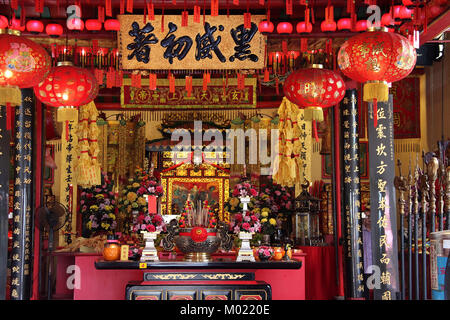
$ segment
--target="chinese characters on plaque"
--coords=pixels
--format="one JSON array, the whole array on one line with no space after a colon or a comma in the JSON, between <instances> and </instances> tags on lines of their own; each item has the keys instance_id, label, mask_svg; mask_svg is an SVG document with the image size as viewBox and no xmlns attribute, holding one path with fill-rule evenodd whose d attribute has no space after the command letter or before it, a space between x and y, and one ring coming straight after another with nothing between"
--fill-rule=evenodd
<instances>
[{"instance_id":1,"label":"chinese characters on plaque","mask_svg":"<svg viewBox=\"0 0 450 320\"><path fill-rule=\"evenodd\" d=\"M374 288L374 299L379 300L395 300L399 291L398 272L396 210L396 203L394 183L395 170L394 153L393 110L392 95L390 95L388 103L378 103L376 108L378 119L377 126L374 128L373 105L369 102L369 119L368 126L369 148L370 178L371 234L372 232L372 255L373 259L372 263L380 268L380 289Z\"/></svg>"},{"instance_id":2,"label":"chinese characters on plaque","mask_svg":"<svg viewBox=\"0 0 450 320\"><path fill-rule=\"evenodd\" d=\"M29 299L30 290L29 289L31 279L30 276L30 267L32 252L31 216L32 196L32 147L33 117L34 97L32 89L22 89L22 105L15 108L14 157L15 164L14 177L13 220L11 264L11 299L18 300Z\"/></svg>"},{"instance_id":3,"label":"chinese characters on plaque","mask_svg":"<svg viewBox=\"0 0 450 320\"><path fill-rule=\"evenodd\" d=\"M347 286L349 289L349 295L353 298L362 298L365 291L364 282L364 276L362 230L361 207L360 178L359 139L357 93L356 89L347 90L341 104L342 123L343 161L343 201L345 221L344 222L345 245L346 273Z\"/></svg>"},{"instance_id":4,"label":"chinese characters on plaque","mask_svg":"<svg viewBox=\"0 0 450 320\"><path fill-rule=\"evenodd\" d=\"M161 28L162 16L155 16L154 20L144 22L144 15L118 15L121 27L118 33L119 48L122 58L121 63L123 69L262 69L264 66L265 36L258 32L258 24L265 16L251 16L252 20L249 28L245 28L243 18L239 15L226 17L222 16L209 16L205 23L191 23L186 26L182 26L182 16L164 16L164 29Z\"/></svg>"}]
</instances>

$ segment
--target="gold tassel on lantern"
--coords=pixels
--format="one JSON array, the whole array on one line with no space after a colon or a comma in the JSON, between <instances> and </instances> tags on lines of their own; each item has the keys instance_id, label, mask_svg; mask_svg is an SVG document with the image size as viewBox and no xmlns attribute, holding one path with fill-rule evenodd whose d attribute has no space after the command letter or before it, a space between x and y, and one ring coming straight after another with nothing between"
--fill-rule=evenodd
<instances>
[{"instance_id":1,"label":"gold tassel on lantern","mask_svg":"<svg viewBox=\"0 0 450 320\"><path fill-rule=\"evenodd\" d=\"M20 89L16 86L12 87L10 86L6 86L4 87L0 87L0 105L6 105L8 104L12 106L17 106L21 105L22 101L22 98Z\"/></svg>"},{"instance_id":2,"label":"gold tassel on lantern","mask_svg":"<svg viewBox=\"0 0 450 320\"><path fill-rule=\"evenodd\" d=\"M364 84L363 91L363 100L367 102L371 102L375 99L379 102L384 102L388 101L389 92L389 88L387 82L377 81L373 81L375 82L368 82Z\"/></svg>"},{"instance_id":3,"label":"gold tassel on lantern","mask_svg":"<svg viewBox=\"0 0 450 320\"><path fill-rule=\"evenodd\" d=\"M306 107L304 111L304 119L307 121L314 121L320 122L324 121L323 109L320 107Z\"/></svg>"}]
</instances>

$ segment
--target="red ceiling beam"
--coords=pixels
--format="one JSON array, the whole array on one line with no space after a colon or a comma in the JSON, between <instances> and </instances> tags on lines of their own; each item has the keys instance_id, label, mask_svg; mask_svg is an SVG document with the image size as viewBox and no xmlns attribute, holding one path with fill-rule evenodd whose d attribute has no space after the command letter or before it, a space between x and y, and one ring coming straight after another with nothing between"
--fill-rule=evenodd
<instances>
[{"instance_id":1,"label":"red ceiling beam","mask_svg":"<svg viewBox=\"0 0 450 320\"><path fill-rule=\"evenodd\" d=\"M432 23L427 26L427 32L421 32L420 37L420 45L422 45L434 39L440 34L446 30L449 29L450 25L450 9L448 8L445 12L435 19L434 19Z\"/></svg>"}]
</instances>

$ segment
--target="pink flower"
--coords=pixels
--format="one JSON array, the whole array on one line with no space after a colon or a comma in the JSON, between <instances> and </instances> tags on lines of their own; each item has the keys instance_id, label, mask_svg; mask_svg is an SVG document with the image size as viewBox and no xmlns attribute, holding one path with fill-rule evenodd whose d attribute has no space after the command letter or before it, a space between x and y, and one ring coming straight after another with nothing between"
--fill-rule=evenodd
<instances>
[{"instance_id":1,"label":"pink flower","mask_svg":"<svg viewBox=\"0 0 450 320\"><path fill-rule=\"evenodd\" d=\"M234 189L233 194L232 192L233 197L237 197L239 195L239 191L236 189Z\"/></svg>"},{"instance_id":2,"label":"pink flower","mask_svg":"<svg viewBox=\"0 0 450 320\"><path fill-rule=\"evenodd\" d=\"M245 230L249 230L250 226L250 224L246 222L242 224L242 228Z\"/></svg>"},{"instance_id":3,"label":"pink flower","mask_svg":"<svg viewBox=\"0 0 450 320\"><path fill-rule=\"evenodd\" d=\"M238 215L237 213L234 217L237 222L241 222L242 220L242 215L238 213Z\"/></svg>"},{"instance_id":4,"label":"pink flower","mask_svg":"<svg viewBox=\"0 0 450 320\"><path fill-rule=\"evenodd\" d=\"M249 232L253 233L254 231L255 233L255 230L252 226L250 229L249 227Z\"/></svg>"},{"instance_id":5,"label":"pink flower","mask_svg":"<svg viewBox=\"0 0 450 320\"><path fill-rule=\"evenodd\" d=\"M258 219L258 217L254 215L252 215L251 218L252 221L257 221Z\"/></svg>"},{"instance_id":6,"label":"pink flower","mask_svg":"<svg viewBox=\"0 0 450 320\"><path fill-rule=\"evenodd\" d=\"M154 225L147 225L146 229L148 230L146 231L153 232L156 230L156 229Z\"/></svg>"},{"instance_id":7,"label":"pink flower","mask_svg":"<svg viewBox=\"0 0 450 320\"><path fill-rule=\"evenodd\" d=\"M247 222L251 221L251 220L250 216L244 216L243 220Z\"/></svg>"},{"instance_id":8,"label":"pink flower","mask_svg":"<svg viewBox=\"0 0 450 320\"><path fill-rule=\"evenodd\" d=\"M270 254L269 250L268 249L264 249L264 251L263 251L265 256L269 256Z\"/></svg>"},{"instance_id":9,"label":"pink flower","mask_svg":"<svg viewBox=\"0 0 450 320\"><path fill-rule=\"evenodd\" d=\"M163 190L162 186L157 186L156 189L157 194L158 193L162 193L163 191Z\"/></svg>"},{"instance_id":10,"label":"pink flower","mask_svg":"<svg viewBox=\"0 0 450 320\"><path fill-rule=\"evenodd\" d=\"M258 194L258 192L254 189L252 188L250 191L251 195L253 196L257 196Z\"/></svg>"},{"instance_id":11,"label":"pink flower","mask_svg":"<svg viewBox=\"0 0 450 320\"><path fill-rule=\"evenodd\" d=\"M276 189L275 194L278 196L282 195L281 194L281 192L277 190Z\"/></svg>"}]
</instances>

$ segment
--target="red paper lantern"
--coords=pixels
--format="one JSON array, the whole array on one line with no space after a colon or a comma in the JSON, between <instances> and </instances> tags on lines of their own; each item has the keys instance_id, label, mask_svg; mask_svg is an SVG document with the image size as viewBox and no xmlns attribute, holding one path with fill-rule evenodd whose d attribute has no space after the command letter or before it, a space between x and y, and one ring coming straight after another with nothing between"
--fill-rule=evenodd
<instances>
[{"instance_id":1,"label":"red paper lantern","mask_svg":"<svg viewBox=\"0 0 450 320\"><path fill-rule=\"evenodd\" d=\"M378 30L359 34L347 40L341 47L338 54L338 63L341 70L348 77L359 82L364 83L364 89L363 100L369 102L374 102L374 114L376 115L376 105L377 101L387 101L389 92L388 87L388 83L400 80L410 74L415 65L417 56L416 51L409 40L402 36L396 33L390 33L383 30ZM376 117L374 123L376 126Z\"/></svg>"},{"instance_id":2,"label":"red paper lantern","mask_svg":"<svg viewBox=\"0 0 450 320\"><path fill-rule=\"evenodd\" d=\"M78 107L86 104L92 101L97 95L99 90L97 80L91 72L85 69L72 66L71 63L65 62L60 62L57 67L53 68L46 79L37 86L34 87L34 92L37 98L43 103L54 107L71 106Z\"/></svg>"},{"instance_id":3,"label":"red paper lantern","mask_svg":"<svg viewBox=\"0 0 450 320\"><path fill-rule=\"evenodd\" d=\"M277 26L277 33L282 34L291 34L293 31L293 27L291 23L289 22L280 22Z\"/></svg>"},{"instance_id":4,"label":"red paper lantern","mask_svg":"<svg viewBox=\"0 0 450 320\"><path fill-rule=\"evenodd\" d=\"M400 10L400 14L399 15L400 19L405 20L410 20L412 17L413 10L408 9L406 6L401 6Z\"/></svg>"},{"instance_id":5,"label":"red paper lantern","mask_svg":"<svg viewBox=\"0 0 450 320\"><path fill-rule=\"evenodd\" d=\"M265 20L263 20L259 23L258 28L259 32L260 32L265 35L272 33L274 30L274 25L271 21Z\"/></svg>"},{"instance_id":6,"label":"red paper lantern","mask_svg":"<svg viewBox=\"0 0 450 320\"><path fill-rule=\"evenodd\" d=\"M48 24L46 27L46 33L51 37L58 37L63 34L63 28L61 25L57 24Z\"/></svg>"},{"instance_id":7,"label":"red paper lantern","mask_svg":"<svg viewBox=\"0 0 450 320\"><path fill-rule=\"evenodd\" d=\"M47 52L44 48L32 41L26 38L10 34L0 34L0 86L16 86L20 88L27 88L35 86L45 78L49 72L51 67L51 59Z\"/></svg>"},{"instance_id":8,"label":"red paper lantern","mask_svg":"<svg viewBox=\"0 0 450 320\"><path fill-rule=\"evenodd\" d=\"M355 28L357 32L362 32L366 31L368 27L368 23L367 20L360 20L358 21L357 22Z\"/></svg>"},{"instance_id":9,"label":"red paper lantern","mask_svg":"<svg viewBox=\"0 0 450 320\"><path fill-rule=\"evenodd\" d=\"M78 18L71 18L73 19L69 19L66 24L69 30L80 31L84 30L84 24L83 20L82 20Z\"/></svg>"},{"instance_id":10,"label":"red paper lantern","mask_svg":"<svg viewBox=\"0 0 450 320\"><path fill-rule=\"evenodd\" d=\"M306 22L304 21L297 23L296 29L297 33L311 33L312 31L312 24L310 23L306 24Z\"/></svg>"},{"instance_id":11,"label":"red paper lantern","mask_svg":"<svg viewBox=\"0 0 450 320\"><path fill-rule=\"evenodd\" d=\"M336 31L336 22L334 21L328 21L324 20L321 24L321 30L324 32L332 32Z\"/></svg>"},{"instance_id":12,"label":"red paper lantern","mask_svg":"<svg viewBox=\"0 0 450 320\"><path fill-rule=\"evenodd\" d=\"M106 31L119 31L120 29L120 22L116 19L109 19L104 22L104 27Z\"/></svg>"},{"instance_id":13,"label":"red paper lantern","mask_svg":"<svg viewBox=\"0 0 450 320\"><path fill-rule=\"evenodd\" d=\"M22 32L25 31L26 26L25 25L21 26L20 23L20 19L16 19L14 16L11 21L11 25L9 27L10 29L20 31Z\"/></svg>"},{"instance_id":14,"label":"red paper lantern","mask_svg":"<svg viewBox=\"0 0 450 320\"><path fill-rule=\"evenodd\" d=\"M26 24L26 29L30 32L34 34L37 34L43 32L44 28L44 26L42 22L37 20L29 20Z\"/></svg>"},{"instance_id":15,"label":"red paper lantern","mask_svg":"<svg viewBox=\"0 0 450 320\"><path fill-rule=\"evenodd\" d=\"M287 99L301 108L305 109L304 120L313 120L314 137L318 140L317 133L317 129L315 125L316 121L323 122L323 112L322 108L326 108L335 105L341 101L345 94L345 84L342 78L335 72L331 70L323 69L321 65L313 65L311 68L299 69L289 75L284 83L284 93Z\"/></svg>"},{"instance_id":16,"label":"red paper lantern","mask_svg":"<svg viewBox=\"0 0 450 320\"><path fill-rule=\"evenodd\" d=\"M6 17L2 15L0 15L0 29L4 29L8 28L9 23L7 17Z\"/></svg>"},{"instance_id":17,"label":"red paper lantern","mask_svg":"<svg viewBox=\"0 0 450 320\"><path fill-rule=\"evenodd\" d=\"M95 19L88 19L87 21L86 19L85 25L86 29L90 31L98 31L102 29L102 24L99 20Z\"/></svg>"},{"instance_id":18,"label":"red paper lantern","mask_svg":"<svg viewBox=\"0 0 450 320\"><path fill-rule=\"evenodd\" d=\"M205 228L201 227L196 227L192 228L190 236L194 242L202 242L206 240L208 236L207 230Z\"/></svg>"},{"instance_id":19,"label":"red paper lantern","mask_svg":"<svg viewBox=\"0 0 450 320\"><path fill-rule=\"evenodd\" d=\"M343 19L339 19L337 23L337 29L340 30L351 30L352 24L352 22L350 18L341 18Z\"/></svg>"},{"instance_id":20,"label":"red paper lantern","mask_svg":"<svg viewBox=\"0 0 450 320\"><path fill-rule=\"evenodd\" d=\"M386 13L382 15L381 21L381 25L384 26L390 26L394 25L394 21L390 13Z\"/></svg>"}]
</instances>

